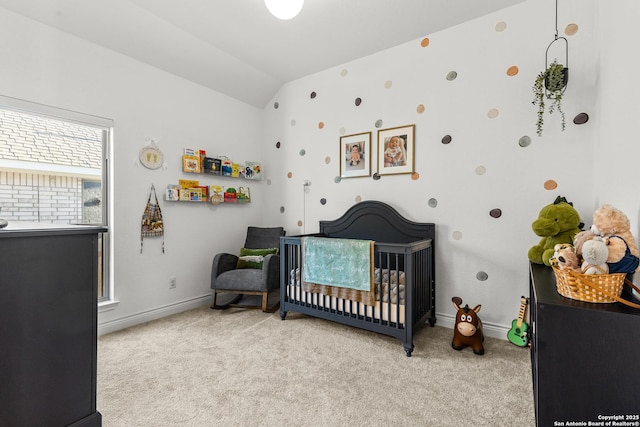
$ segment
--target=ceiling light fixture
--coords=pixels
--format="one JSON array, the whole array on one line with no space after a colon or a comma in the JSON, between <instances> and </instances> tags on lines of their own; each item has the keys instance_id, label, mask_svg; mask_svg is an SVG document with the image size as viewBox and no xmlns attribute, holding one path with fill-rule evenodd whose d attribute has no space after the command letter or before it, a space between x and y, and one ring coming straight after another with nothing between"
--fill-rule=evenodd
<instances>
[{"instance_id":1,"label":"ceiling light fixture","mask_svg":"<svg viewBox=\"0 0 640 427\"><path fill-rule=\"evenodd\" d=\"M273 15L277 18L283 20L288 20L293 18L298 15L302 8L305 0L264 0L266 6L269 11Z\"/></svg>"}]
</instances>

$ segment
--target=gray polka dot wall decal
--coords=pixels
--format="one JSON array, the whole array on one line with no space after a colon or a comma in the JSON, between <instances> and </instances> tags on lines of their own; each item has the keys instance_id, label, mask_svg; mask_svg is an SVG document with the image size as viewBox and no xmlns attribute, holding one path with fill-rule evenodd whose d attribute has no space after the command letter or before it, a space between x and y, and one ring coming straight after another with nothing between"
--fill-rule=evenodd
<instances>
[{"instance_id":1,"label":"gray polka dot wall decal","mask_svg":"<svg viewBox=\"0 0 640 427\"><path fill-rule=\"evenodd\" d=\"M483 166L478 166L475 171L477 175L482 175L486 173L486 168Z\"/></svg>"},{"instance_id":2,"label":"gray polka dot wall decal","mask_svg":"<svg viewBox=\"0 0 640 427\"><path fill-rule=\"evenodd\" d=\"M383 125L383 121L380 119L378 119L375 123L375 127L377 128L381 128Z\"/></svg>"},{"instance_id":3,"label":"gray polka dot wall decal","mask_svg":"<svg viewBox=\"0 0 640 427\"><path fill-rule=\"evenodd\" d=\"M438 207L437 206L438 202L437 199L433 198L430 198L428 201L428 206L432 208Z\"/></svg>"},{"instance_id":4,"label":"gray polka dot wall decal","mask_svg":"<svg viewBox=\"0 0 640 427\"><path fill-rule=\"evenodd\" d=\"M286 207L282 206L280 208L280 213L284 213L285 212L285 208Z\"/></svg>"},{"instance_id":5,"label":"gray polka dot wall decal","mask_svg":"<svg viewBox=\"0 0 640 427\"><path fill-rule=\"evenodd\" d=\"M355 202L358 203L362 201L362 197L360 196L356 196L355 198Z\"/></svg>"},{"instance_id":6,"label":"gray polka dot wall decal","mask_svg":"<svg viewBox=\"0 0 640 427\"><path fill-rule=\"evenodd\" d=\"M577 125L580 125L585 123L588 122L589 118L588 114L584 113L579 113L578 116L577 114L573 120L573 123Z\"/></svg>"},{"instance_id":7,"label":"gray polka dot wall decal","mask_svg":"<svg viewBox=\"0 0 640 427\"><path fill-rule=\"evenodd\" d=\"M276 102L274 104L274 109L278 109L279 108L279 104L280 103Z\"/></svg>"},{"instance_id":8,"label":"gray polka dot wall decal","mask_svg":"<svg viewBox=\"0 0 640 427\"><path fill-rule=\"evenodd\" d=\"M311 91L310 97L311 99L315 99L317 95L315 91L313 91L312 93Z\"/></svg>"},{"instance_id":9,"label":"gray polka dot wall decal","mask_svg":"<svg viewBox=\"0 0 640 427\"><path fill-rule=\"evenodd\" d=\"M295 126L296 124L296 120L291 120L291 126Z\"/></svg>"},{"instance_id":10,"label":"gray polka dot wall decal","mask_svg":"<svg viewBox=\"0 0 640 427\"><path fill-rule=\"evenodd\" d=\"M305 149L301 149L299 152L300 157L301 156L304 156L306 154L306 150Z\"/></svg>"},{"instance_id":11,"label":"gray polka dot wall decal","mask_svg":"<svg viewBox=\"0 0 640 427\"><path fill-rule=\"evenodd\" d=\"M297 224L300 228L301 226L302 228L303 222L302 220L298 220Z\"/></svg>"},{"instance_id":12,"label":"gray polka dot wall decal","mask_svg":"<svg viewBox=\"0 0 640 427\"><path fill-rule=\"evenodd\" d=\"M320 201L321 205L325 205L327 202L326 198L322 198Z\"/></svg>"},{"instance_id":13,"label":"gray polka dot wall decal","mask_svg":"<svg viewBox=\"0 0 640 427\"><path fill-rule=\"evenodd\" d=\"M343 126L339 131L340 135L344 135L346 132L346 130Z\"/></svg>"},{"instance_id":14,"label":"gray polka dot wall decal","mask_svg":"<svg viewBox=\"0 0 640 427\"><path fill-rule=\"evenodd\" d=\"M334 179L335 184L336 183L340 183L341 182L341 178L340 176L336 176Z\"/></svg>"},{"instance_id":15,"label":"gray polka dot wall decal","mask_svg":"<svg viewBox=\"0 0 640 427\"><path fill-rule=\"evenodd\" d=\"M344 77L345 76L348 74L348 70L346 69L342 69L340 74Z\"/></svg>"},{"instance_id":16,"label":"gray polka dot wall decal","mask_svg":"<svg viewBox=\"0 0 640 427\"><path fill-rule=\"evenodd\" d=\"M385 82L384 87L387 88L387 89L392 87L392 81L389 80Z\"/></svg>"},{"instance_id":17,"label":"gray polka dot wall decal","mask_svg":"<svg viewBox=\"0 0 640 427\"><path fill-rule=\"evenodd\" d=\"M479 271L476 275L477 280L481 281L485 281L488 279L488 275L487 273L483 271Z\"/></svg>"},{"instance_id":18,"label":"gray polka dot wall decal","mask_svg":"<svg viewBox=\"0 0 640 427\"><path fill-rule=\"evenodd\" d=\"M272 183L271 179L269 179L271 178L267 179L266 183L268 184L266 185L271 185Z\"/></svg>"},{"instance_id":19,"label":"gray polka dot wall decal","mask_svg":"<svg viewBox=\"0 0 640 427\"><path fill-rule=\"evenodd\" d=\"M500 218L502 214L502 213L501 209L497 208L496 209L492 209L489 214L490 214L491 217L496 218Z\"/></svg>"},{"instance_id":20,"label":"gray polka dot wall decal","mask_svg":"<svg viewBox=\"0 0 640 427\"><path fill-rule=\"evenodd\" d=\"M355 99L355 104L356 106L360 106L362 102L362 99L358 97L358 98Z\"/></svg>"},{"instance_id":21,"label":"gray polka dot wall decal","mask_svg":"<svg viewBox=\"0 0 640 427\"><path fill-rule=\"evenodd\" d=\"M508 25L504 22L498 22L495 26L495 31L497 32L501 32L505 30L507 26Z\"/></svg>"},{"instance_id":22,"label":"gray polka dot wall decal","mask_svg":"<svg viewBox=\"0 0 640 427\"><path fill-rule=\"evenodd\" d=\"M452 137L449 135L445 135L442 139L442 144L448 144L452 141Z\"/></svg>"},{"instance_id":23,"label":"gray polka dot wall decal","mask_svg":"<svg viewBox=\"0 0 640 427\"><path fill-rule=\"evenodd\" d=\"M325 156L325 164L329 164L331 161L331 157L327 156L326 158Z\"/></svg>"},{"instance_id":24,"label":"gray polka dot wall decal","mask_svg":"<svg viewBox=\"0 0 640 427\"><path fill-rule=\"evenodd\" d=\"M462 238L463 237L461 232L459 231L454 231L452 234L453 239L456 240L461 240Z\"/></svg>"},{"instance_id":25,"label":"gray polka dot wall decal","mask_svg":"<svg viewBox=\"0 0 640 427\"><path fill-rule=\"evenodd\" d=\"M278 141L277 140L276 147L277 148L279 149L281 147L281 143L282 142Z\"/></svg>"},{"instance_id":26,"label":"gray polka dot wall decal","mask_svg":"<svg viewBox=\"0 0 640 427\"><path fill-rule=\"evenodd\" d=\"M446 78L448 81L452 81L456 79L457 77L457 72L455 71L451 71L447 74Z\"/></svg>"},{"instance_id":27,"label":"gray polka dot wall decal","mask_svg":"<svg viewBox=\"0 0 640 427\"><path fill-rule=\"evenodd\" d=\"M374 173L372 176L373 181L374 180L378 180L380 179L380 175L378 173Z\"/></svg>"},{"instance_id":28,"label":"gray polka dot wall decal","mask_svg":"<svg viewBox=\"0 0 640 427\"><path fill-rule=\"evenodd\" d=\"M528 147L531 143L532 141L530 137L528 136L523 136L519 139L518 144L521 147Z\"/></svg>"}]
</instances>

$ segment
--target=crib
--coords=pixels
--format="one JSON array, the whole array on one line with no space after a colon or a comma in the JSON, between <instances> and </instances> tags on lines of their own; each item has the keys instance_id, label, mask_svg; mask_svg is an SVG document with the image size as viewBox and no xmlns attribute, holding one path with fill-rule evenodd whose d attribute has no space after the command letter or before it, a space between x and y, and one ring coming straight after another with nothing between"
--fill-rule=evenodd
<instances>
[{"instance_id":1,"label":"crib","mask_svg":"<svg viewBox=\"0 0 640 427\"><path fill-rule=\"evenodd\" d=\"M428 322L432 326L436 324L435 307L435 225L431 223L417 223L404 218L391 206L379 201L364 201L351 206L339 219L319 222L319 233L284 237L280 239L281 276L280 281L281 300L280 315L284 321L289 310L394 337L400 340L407 356L410 357L414 349L413 336L416 329ZM374 241L373 258L375 276L371 298L365 302L342 295L331 286L320 289L310 288L300 280L300 272L304 265L302 242L305 237L370 240Z\"/></svg>"}]
</instances>

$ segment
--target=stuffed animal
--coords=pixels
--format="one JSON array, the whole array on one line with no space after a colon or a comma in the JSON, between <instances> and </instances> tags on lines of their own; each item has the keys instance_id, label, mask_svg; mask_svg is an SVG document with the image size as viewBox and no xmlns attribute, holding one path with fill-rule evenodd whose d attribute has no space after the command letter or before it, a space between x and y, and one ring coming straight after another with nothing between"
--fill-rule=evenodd
<instances>
[{"instance_id":1,"label":"stuffed animal","mask_svg":"<svg viewBox=\"0 0 640 427\"><path fill-rule=\"evenodd\" d=\"M597 236L585 242L582 246L581 256L583 260L581 268L583 274L609 274L609 269L608 264L606 263L608 255L608 248L606 242L601 238Z\"/></svg>"},{"instance_id":2,"label":"stuffed animal","mask_svg":"<svg viewBox=\"0 0 640 427\"><path fill-rule=\"evenodd\" d=\"M573 244L575 235L580 232L580 218L579 214L565 198L558 197L553 204L548 205L542 208L537 218L532 224L532 228L535 234L542 237L539 243L528 250L528 257L530 261L539 264L543 264L550 266L550 260L554 253L554 248L556 244L563 243Z\"/></svg>"},{"instance_id":3,"label":"stuffed animal","mask_svg":"<svg viewBox=\"0 0 640 427\"><path fill-rule=\"evenodd\" d=\"M609 273L634 273L640 264L639 252L636 241L630 230L630 222L627 216L620 210L610 205L606 204L595 211L593 215L593 224L590 230L584 231L575 236L574 243L578 252L581 253L583 245L596 236L602 237L607 244L608 253L607 262L609 269Z\"/></svg>"},{"instance_id":4,"label":"stuffed animal","mask_svg":"<svg viewBox=\"0 0 640 427\"><path fill-rule=\"evenodd\" d=\"M482 323L477 314L480 311L481 305L478 305L471 310L468 305L461 307L463 300L459 297L453 297L452 302L457 311L454 330L454 336L451 344L452 348L459 351L468 346L470 346L476 355L484 355L484 349L483 344L484 338L482 327Z\"/></svg>"},{"instance_id":5,"label":"stuffed animal","mask_svg":"<svg viewBox=\"0 0 640 427\"><path fill-rule=\"evenodd\" d=\"M554 254L550 260L550 265L556 267L560 270L572 270L579 273L581 272L579 259L572 245L567 243L563 243L554 245Z\"/></svg>"}]
</instances>

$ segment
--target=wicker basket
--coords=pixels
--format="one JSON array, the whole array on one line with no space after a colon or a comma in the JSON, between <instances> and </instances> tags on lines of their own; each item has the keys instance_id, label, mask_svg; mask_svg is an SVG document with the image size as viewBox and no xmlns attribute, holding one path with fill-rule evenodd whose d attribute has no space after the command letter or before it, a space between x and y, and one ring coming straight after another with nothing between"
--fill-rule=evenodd
<instances>
[{"instance_id":1,"label":"wicker basket","mask_svg":"<svg viewBox=\"0 0 640 427\"><path fill-rule=\"evenodd\" d=\"M558 293L565 297L581 301L593 303L608 303L621 302L620 296L624 286L626 273L602 274L582 274L569 270L561 270L554 266L553 269L556 279L556 284Z\"/></svg>"}]
</instances>

